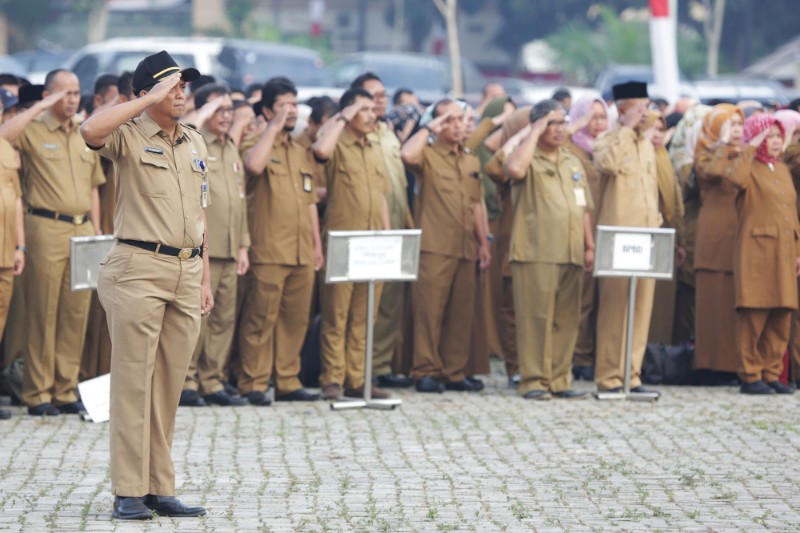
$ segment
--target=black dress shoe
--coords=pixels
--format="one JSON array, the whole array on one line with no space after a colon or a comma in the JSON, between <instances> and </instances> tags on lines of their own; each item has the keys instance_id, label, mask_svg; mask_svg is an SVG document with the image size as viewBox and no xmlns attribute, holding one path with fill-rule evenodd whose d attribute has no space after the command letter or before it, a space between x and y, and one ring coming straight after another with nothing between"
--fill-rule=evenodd
<instances>
[{"instance_id":1,"label":"black dress shoe","mask_svg":"<svg viewBox=\"0 0 800 533\"><path fill-rule=\"evenodd\" d=\"M275 396L275 401L288 401L311 402L320 400L320 395L318 394L311 393L302 388L291 392L278 395Z\"/></svg>"},{"instance_id":2,"label":"black dress shoe","mask_svg":"<svg viewBox=\"0 0 800 533\"><path fill-rule=\"evenodd\" d=\"M237 395L231 396L223 389L211 394L203 396L205 403L209 405L232 406L242 406L247 404L249 402L244 398L240 397Z\"/></svg>"},{"instance_id":3,"label":"black dress shoe","mask_svg":"<svg viewBox=\"0 0 800 533\"><path fill-rule=\"evenodd\" d=\"M377 386L384 388L406 388L411 386L415 383L412 378L391 374L384 374L376 377Z\"/></svg>"},{"instance_id":4,"label":"black dress shoe","mask_svg":"<svg viewBox=\"0 0 800 533\"><path fill-rule=\"evenodd\" d=\"M0 409L0 420L9 419L13 416L12 415L11 411Z\"/></svg>"},{"instance_id":5,"label":"black dress shoe","mask_svg":"<svg viewBox=\"0 0 800 533\"><path fill-rule=\"evenodd\" d=\"M771 388L778 394L794 394L796 388L789 386L785 385L781 382L777 380L765 383Z\"/></svg>"},{"instance_id":6,"label":"black dress shoe","mask_svg":"<svg viewBox=\"0 0 800 533\"><path fill-rule=\"evenodd\" d=\"M206 406L206 403L197 391L193 390L187 389L181 392L179 403L180 406L197 407L201 407Z\"/></svg>"},{"instance_id":7,"label":"black dress shoe","mask_svg":"<svg viewBox=\"0 0 800 533\"><path fill-rule=\"evenodd\" d=\"M574 365L572 369L573 376L577 380L594 381L594 367L589 365Z\"/></svg>"},{"instance_id":8,"label":"black dress shoe","mask_svg":"<svg viewBox=\"0 0 800 533\"><path fill-rule=\"evenodd\" d=\"M445 387L435 379L429 376L425 376L418 380L415 386L416 392L429 393L444 393Z\"/></svg>"},{"instance_id":9,"label":"black dress shoe","mask_svg":"<svg viewBox=\"0 0 800 533\"><path fill-rule=\"evenodd\" d=\"M60 410L49 403L45 403L34 406L28 407L28 414L34 416L57 416L61 414Z\"/></svg>"},{"instance_id":10,"label":"black dress shoe","mask_svg":"<svg viewBox=\"0 0 800 533\"><path fill-rule=\"evenodd\" d=\"M246 399L251 405L258 406L271 406L272 401L265 393L257 391L253 391L243 395Z\"/></svg>"},{"instance_id":11,"label":"black dress shoe","mask_svg":"<svg viewBox=\"0 0 800 533\"><path fill-rule=\"evenodd\" d=\"M451 391L476 392L478 391L473 384L466 378L462 380L455 382L445 384L445 389Z\"/></svg>"},{"instance_id":12,"label":"black dress shoe","mask_svg":"<svg viewBox=\"0 0 800 533\"><path fill-rule=\"evenodd\" d=\"M154 515L151 511L144 503L142 497L115 497L112 514L113 518L125 520L145 520L152 519Z\"/></svg>"},{"instance_id":13,"label":"black dress shoe","mask_svg":"<svg viewBox=\"0 0 800 533\"><path fill-rule=\"evenodd\" d=\"M176 517L198 517L206 514L206 509L200 506L187 506L175 497L169 496L164 496L148 495L144 497L144 505L156 513L161 516Z\"/></svg>"},{"instance_id":14,"label":"black dress shoe","mask_svg":"<svg viewBox=\"0 0 800 533\"><path fill-rule=\"evenodd\" d=\"M508 386L513 389L517 388L521 380L521 376L519 374L515 374L508 378Z\"/></svg>"},{"instance_id":15,"label":"black dress shoe","mask_svg":"<svg viewBox=\"0 0 800 533\"><path fill-rule=\"evenodd\" d=\"M585 399L588 395L588 391L580 391L569 389L564 391L552 392L552 397L559 399Z\"/></svg>"},{"instance_id":16,"label":"black dress shoe","mask_svg":"<svg viewBox=\"0 0 800 533\"><path fill-rule=\"evenodd\" d=\"M646 388L640 385L641 386L634 387L630 389L630 392L633 393L644 394L642 393L656 394L659 398L660 396L660 392L656 390Z\"/></svg>"},{"instance_id":17,"label":"black dress shoe","mask_svg":"<svg viewBox=\"0 0 800 533\"><path fill-rule=\"evenodd\" d=\"M471 376L466 378L466 380L472 384L474 391L480 391L484 389L485 387L484 382L480 379Z\"/></svg>"},{"instance_id":18,"label":"black dress shoe","mask_svg":"<svg viewBox=\"0 0 800 533\"><path fill-rule=\"evenodd\" d=\"M230 396L237 396L239 395L237 387L233 384L229 382L225 382L223 385L225 392Z\"/></svg>"},{"instance_id":19,"label":"black dress shoe","mask_svg":"<svg viewBox=\"0 0 800 533\"><path fill-rule=\"evenodd\" d=\"M523 398L533 400L550 400L552 397L550 391L544 390L532 390L527 393L523 395Z\"/></svg>"},{"instance_id":20,"label":"black dress shoe","mask_svg":"<svg viewBox=\"0 0 800 533\"><path fill-rule=\"evenodd\" d=\"M81 414L86 413L85 405L80 402L81 401L77 401L62 405L60 405L57 407L61 413L68 414Z\"/></svg>"},{"instance_id":21,"label":"black dress shoe","mask_svg":"<svg viewBox=\"0 0 800 533\"><path fill-rule=\"evenodd\" d=\"M741 385L740 389L740 393L744 394L757 395L766 395L775 394L776 390L763 381L759 380L751 383L746 382Z\"/></svg>"}]
</instances>

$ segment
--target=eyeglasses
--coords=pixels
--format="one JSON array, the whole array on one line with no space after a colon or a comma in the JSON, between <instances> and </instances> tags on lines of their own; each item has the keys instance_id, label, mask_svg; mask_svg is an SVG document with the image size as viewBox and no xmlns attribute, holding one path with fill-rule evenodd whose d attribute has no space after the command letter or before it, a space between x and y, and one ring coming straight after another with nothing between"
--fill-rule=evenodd
<instances>
[{"instance_id":1,"label":"eyeglasses","mask_svg":"<svg viewBox=\"0 0 800 533\"><path fill-rule=\"evenodd\" d=\"M219 108L214 112L217 114L233 114L234 112L234 108L232 107L228 107L222 108L223 107Z\"/></svg>"}]
</instances>

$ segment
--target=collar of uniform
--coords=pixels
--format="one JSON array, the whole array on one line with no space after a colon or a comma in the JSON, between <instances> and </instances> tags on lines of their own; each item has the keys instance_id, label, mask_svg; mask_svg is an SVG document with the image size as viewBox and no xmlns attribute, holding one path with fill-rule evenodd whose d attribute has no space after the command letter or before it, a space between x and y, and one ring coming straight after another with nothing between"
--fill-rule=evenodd
<instances>
[{"instance_id":1,"label":"collar of uniform","mask_svg":"<svg viewBox=\"0 0 800 533\"><path fill-rule=\"evenodd\" d=\"M222 143L227 144L233 140L226 134L225 134L222 140L217 135L212 133L206 129L201 129L199 132L202 136L207 145L218 143Z\"/></svg>"},{"instance_id":2,"label":"collar of uniform","mask_svg":"<svg viewBox=\"0 0 800 533\"><path fill-rule=\"evenodd\" d=\"M47 129L51 132L63 127L62 123L57 120L49 109L43 112L38 118L39 121L44 124ZM69 120L71 120L74 126L80 126L80 121L77 117L73 117Z\"/></svg>"},{"instance_id":3,"label":"collar of uniform","mask_svg":"<svg viewBox=\"0 0 800 533\"><path fill-rule=\"evenodd\" d=\"M349 145L358 144L363 146L371 144L370 140L368 135L360 137L355 134L349 129L345 128L342 133L340 138L344 143Z\"/></svg>"},{"instance_id":4,"label":"collar of uniform","mask_svg":"<svg viewBox=\"0 0 800 533\"><path fill-rule=\"evenodd\" d=\"M290 145L295 142L294 138L292 137L291 132L281 132L275 139L273 146L278 146L285 147Z\"/></svg>"},{"instance_id":5,"label":"collar of uniform","mask_svg":"<svg viewBox=\"0 0 800 533\"><path fill-rule=\"evenodd\" d=\"M164 130L152 118L146 111L140 115L141 124L145 134L149 138L151 138ZM177 126L179 135L177 136L176 140L187 136L183 124L179 123ZM165 131L165 137L169 142L168 135Z\"/></svg>"},{"instance_id":6,"label":"collar of uniform","mask_svg":"<svg viewBox=\"0 0 800 533\"><path fill-rule=\"evenodd\" d=\"M463 148L459 145L457 149L453 149L447 144L438 140L436 140L431 146L435 151L444 156L451 155L460 156L463 152Z\"/></svg>"}]
</instances>

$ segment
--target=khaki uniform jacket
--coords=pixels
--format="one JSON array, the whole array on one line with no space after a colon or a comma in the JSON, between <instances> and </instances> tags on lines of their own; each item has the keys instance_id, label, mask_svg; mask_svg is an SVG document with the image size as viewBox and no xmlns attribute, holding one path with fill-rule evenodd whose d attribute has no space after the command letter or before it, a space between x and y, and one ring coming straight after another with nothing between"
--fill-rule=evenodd
<instances>
[{"instance_id":1,"label":"khaki uniform jacket","mask_svg":"<svg viewBox=\"0 0 800 533\"><path fill-rule=\"evenodd\" d=\"M591 210L590 215L593 227L597 225L597 218L600 208L599 202L602 196L600 188L600 178L597 170L594 164L592 153L588 153L570 140L565 147L580 160L583 166L591 195L595 203L594 208Z\"/></svg>"},{"instance_id":2,"label":"khaki uniform jacket","mask_svg":"<svg viewBox=\"0 0 800 533\"><path fill-rule=\"evenodd\" d=\"M46 209L57 213L69 215L81 215L90 211L92 189L104 183L105 179L99 156L87 147L79 132L80 121L76 118L72 119L72 128L68 133L48 110L35 118L23 131L17 140L16 145L22 155L22 185L26 205L32 208Z\"/></svg>"},{"instance_id":3,"label":"khaki uniform jacket","mask_svg":"<svg viewBox=\"0 0 800 533\"><path fill-rule=\"evenodd\" d=\"M661 217L658 210L658 193L654 147L649 140L637 134L633 129L617 124L612 130L601 135L595 142L593 156L601 181L600 188L602 196L599 202L600 208L597 219L597 224L638 227L660 227Z\"/></svg>"},{"instance_id":4,"label":"khaki uniform jacket","mask_svg":"<svg viewBox=\"0 0 800 533\"><path fill-rule=\"evenodd\" d=\"M479 159L468 149L452 150L443 143L435 142L424 147L419 164L407 166L416 176L419 193L415 215L417 228L422 229L421 251L469 260L476 260L478 256L478 245L475 235L475 208L482 198L482 187Z\"/></svg>"},{"instance_id":5,"label":"khaki uniform jacket","mask_svg":"<svg viewBox=\"0 0 800 533\"><path fill-rule=\"evenodd\" d=\"M734 253L734 276L737 308L779 308L798 309L796 261L800 254L800 228L796 208L797 196L787 166L781 162L774 165L774 172L765 164L754 159L752 146L737 156L741 161L719 161L716 172L723 170L728 178L740 191L736 201L739 214L736 245Z\"/></svg>"},{"instance_id":6,"label":"khaki uniform jacket","mask_svg":"<svg viewBox=\"0 0 800 533\"><path fill-rule=\"evenodd\" d=\"M0 268L12 268L14 264L14 257L17 243L16 236L16 202L22 195L19 179L20 157L8 141L0 137L0 240Z\"/></svg>"},{"instance_id":7,"label":"khaki uniform jacket","mask_svg":"<svg viewBox=\"0 0 800 533\"><path fill-rule=\"evenodd\" d=\"M325 188L326 186L325 165L318 162L313 157L312 146L316 139L312 139L307 129L294 137L294 140L304 148L307 152L308 157L314 172L315 187Z\"/></svg>"},{"instance_id":8,"label":"khaki uniform jacket","mask_svg":"<svg viewBox=\"0 0 800 533\"><path fill-rule=\"evenodd\" d=\"M290 136L279 135L273 144L270 160L262 173L256 176L248 173L246 187L248 202L247 209L251 244L250 251L250 262L256 264L274 264L292 266L313 264L314 260L311 219L308 206L317 202L313 165L309 159L308 150ZM239 150L243 154L258 142L256 137L244 141Z\"/></svg>"},{"instance_id":9,"label":"khaki uniform jacket","mask_svg":"<svg viewBox=\"0 0 800 533\"><path fill-rule=\"evenodd\" d=\"M538 147L523 179L512 183L512 203L514 211L510 250L510 262L584 265L584 231L583 219L585 211L593 209L593 202L586 174L580 160L568 148L562 147L558 149L558 164L553 163Z\"/></svg>"},{"instance_id":10,"label":"khaki uniform jacket","mask_svg":"<svg viewBox=\"0 0 800 533\"><path fill-rule=\"evenodd\" d=\"M701 205L698 215L696 245L694 260L694 269L733 273L733 260L736 237L737 219L736 200L739 190L733 183L724 177L733 170L731 166L732 147L722 146L712 152L701 154L695 160L696 181L700 189Z\"/></svg>"},{"instance_id":11,"label":"khaki uniform jacket","mask_svg":"<svg viewBox=\"0 0 800 533\"><path fill-rule=\"evenodd\" d=\"M370 141L380 145L390 185L390 190L386 198L391 229L404 229L406 225L407 197L407 183L404 166L401 157L401 146L398 138L386 125L383 121L379 121L377 130L367 135Z\"/></svg>"},{"instance_id":12,"label":"khaki uniform jacket","mask_svg":"<svg viewBox=\"0 0 800 533\"><path fill-rule=\"evenodd\" d=\"M511 185L504 168L506 163L507 157L502 147L494 153L485 166L485 172L488 178L494 182L497 188L498 199L500 200L501 211L500 224L506 224L502 227L510 234L510 230L509 226L513 227L513 207L511 197ZM510 251L508 247L504 247L500 252L501 257L491 259L500 261L502 274L505 277L511 277L510 262Z\"/></svg>"},{"instance_id":13,"label":"khaki uniform jacket","mask_svg":"<svg viewBox=\"0 0 800 533\"><path fill-rule=\"evenodd\" d=\"M341 134L333 154L326 163L327 205L323 224L324 232L335 230L383 230L383 202L390 189L380 145L370 140L368 136L360 138L346 128Z\"/></svg>"},{"instance_id":14,"label":"khaki uniform jacket","mask_svg":"<svg viewBox=\"0 0 800 533\"><path fill-rule=\"evenodd\" d=\"M240 247L250 247L250 241L248 229L243 163L232 140L226 136L224 141L204 129L201 133L206 143L208 154L206 162L209 182L214 191L214 202L209 205L206 213L210 247L210 257L220 259L236 259Z\"/></svg>"},{"instance_id":15,"label":"khaki uniform jacket","mask_svg":"<svg viewBox=\"0 0 800 533\"><path fill-rule=\"evenodd\" d=\"M207 153L206 145L200 133L188 126L179 123L176 143L144 111L141 116L130 120L114 130L98 153L116 163L118 180L116 193L117 205L114 220L114 235L119 239L129 239L158 243L175 247L200 247L204 240L203 227L202 189L205 182L208 186L206 167Z\"/></svg>"}]
</instances>

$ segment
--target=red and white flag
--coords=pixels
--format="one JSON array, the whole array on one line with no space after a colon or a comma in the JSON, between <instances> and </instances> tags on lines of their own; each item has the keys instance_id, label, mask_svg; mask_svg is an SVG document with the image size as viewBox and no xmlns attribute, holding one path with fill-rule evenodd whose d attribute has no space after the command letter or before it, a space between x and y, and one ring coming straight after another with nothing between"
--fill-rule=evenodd
<instances>
[{"instance_id":1,"label":"red and white flag","mask_svg":"<svg viewBox=\"0 0 800 533\"><path fill-rule=\"evenodd\" d=\"M649 0L651 14L650 25L651 55L655 81L655 88L651 96L661 96L673 104L679 99L679 74L676 33L677 25L677 2L673 0Z\"/></svg>"}]
</instances>

